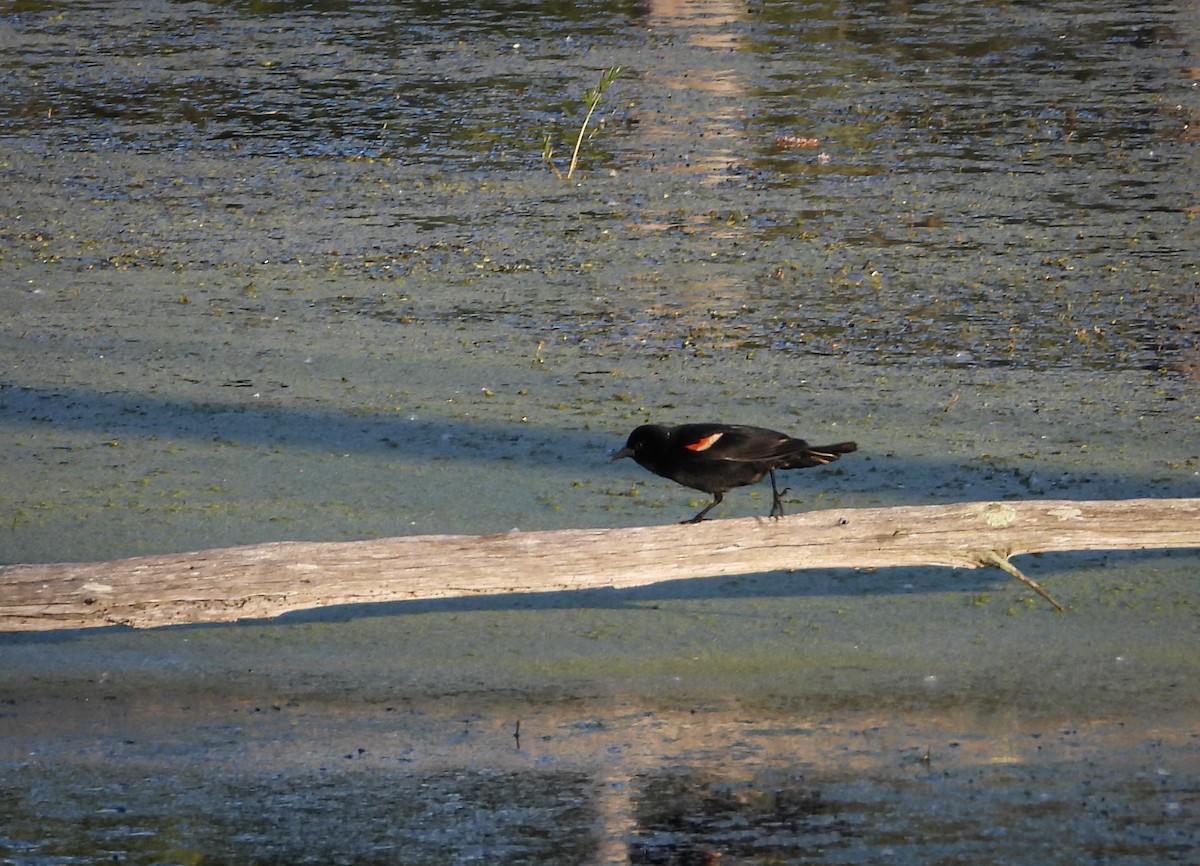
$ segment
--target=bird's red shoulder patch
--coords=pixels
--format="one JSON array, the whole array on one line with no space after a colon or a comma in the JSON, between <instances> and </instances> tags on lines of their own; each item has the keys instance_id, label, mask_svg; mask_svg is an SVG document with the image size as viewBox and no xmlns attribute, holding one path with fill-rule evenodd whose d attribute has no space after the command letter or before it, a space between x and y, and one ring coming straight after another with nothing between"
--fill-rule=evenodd
<instances>
[{"instance_id":1,"label":"bird's red shoulder patch","mask_svg":"<svg viewBox=\"0 0 1200 866\"><path fill-rule=\"evenodd\" d=\"M707 436L703 437L695 441L683 444L685 448L692 451L703 451L713 446L723 435L720 431Z\"/></svg>"}]
</instances>

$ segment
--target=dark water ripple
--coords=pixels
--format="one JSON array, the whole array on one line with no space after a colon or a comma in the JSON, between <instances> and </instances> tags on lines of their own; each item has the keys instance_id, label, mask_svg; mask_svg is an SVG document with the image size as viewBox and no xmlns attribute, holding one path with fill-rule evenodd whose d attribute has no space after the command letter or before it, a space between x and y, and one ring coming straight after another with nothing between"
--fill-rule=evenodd
<instances>
[{"instance_id":1,"label":"dark water ripple","mask_svg":"<svg viewBox=\"0 0 1200 866\"><path fill-rule=\"evenodd\" d=\"M479 312L501 328L566 333L570 339L664 351L688 347L702 331L708 349L847 352L865 361L1196 370L1198 234L1195 223L1196 25L1178 4L1062 3L1046 8L1029 5L805 3L741 7L708 0L675 8L621 3L473 5L379 2L70 4L42 1L5 4L0 47L0 140L23 151L206 156L235 161L237 181L268 209L295 190L273 185L271 173L305 160L316 204L376 228L338 247L387 248L376 232L417 228L440 242L526 260L531 236L548 243L542 285L580 261L578 232L610 232L622 241L606 254L601 286L575 285L602 303L559 302L533 285L503 287L512 309L480 297ZM629 180L582 205L545 186L540 139L549 132L562 162L580 116L579 97L603 66L618 63L627 71L602 114L605 126L586 148L585 172L616 168ZM479 181L446 188L439 202L364 199L359 188L341 188L332 161L383 160L438 181ZM717 255L717 283L737 286L728 297L678 298L658 285L632 291L652 262L665 273ZM411 317L451 317L477 302L449 292ZM478 263L453 256L443 272L451 285ZM230 179L213 176L201 194L219 195ZM785 136L815 139L813 148L780 146ZM106 198L77 177L80 194ZM229 238L209 241L229 256Z\"/></svg>"}]
</instances>

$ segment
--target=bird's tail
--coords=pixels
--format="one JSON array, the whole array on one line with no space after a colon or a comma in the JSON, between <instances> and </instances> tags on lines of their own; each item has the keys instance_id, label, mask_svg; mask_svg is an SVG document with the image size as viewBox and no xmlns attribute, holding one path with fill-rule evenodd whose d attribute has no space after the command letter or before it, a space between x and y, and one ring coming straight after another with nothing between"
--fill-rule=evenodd
<instances>
[{"instance_id":1,"label":"bird's tail","mask_svg":"<svg viewBox=\"0 0 1200 866\"><path fill-rule=\"evenodd\" d=\"M857 450L857 444L853 442L844 442L825 446L810 446L798 453L785 465L778 467L782 469L790 469L805 468L823 465L836 461L841 455L851 453Z\"/></svg>"}]
</instances>

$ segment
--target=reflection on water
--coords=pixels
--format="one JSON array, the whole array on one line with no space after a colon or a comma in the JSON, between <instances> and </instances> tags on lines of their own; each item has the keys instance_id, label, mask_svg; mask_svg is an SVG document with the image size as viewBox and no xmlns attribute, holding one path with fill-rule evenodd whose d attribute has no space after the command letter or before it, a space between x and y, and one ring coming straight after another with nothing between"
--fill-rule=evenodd
<instances>
[{"instance_id":1,"label":"reflection on water","mask_svg":"<svg viewBox=\"0 0 1200 866\"><path fill-rule=\"evenodd\" d=\"M223 195L235 182L262 187L262 213L299 201L329 216L372 209L379 232L358 223L338 247L340 268L356 248L373 260L402 241L405 226L440 227L428 241L486 253L491 260L528 256L521 239L544 238L549 280L582 263L576 233L616 238L570 295L606 298L601 311L542 299L536 280L504 292L517 313L494 309L495 321L607 344L612 351L701 348L835 354L874 364L942 364L1195 370L1196 192L1193 175L1197 98L1190 51L1198 25L1173 3L1134 8L1122 3L986 6L959 3L767 4L677 2L477 5L466 11L438 3L151 3L143 6L10 2L4 10L0 132L9 148L50 156L63 153L136 154L147 160L213 157L232 161L195 190L196 201ZM546 132L565 145L578 127L580 98L601 68L619 64L628 71L608 93L583 155L585 215L561 185L548 186L539 143ZM78 177L66 176L50 199L7 201L26 225L86 236L97 229L70 224ZM271 176L298 160L312 180L305 200ZM365 189L340 186L338 163L358 159L373 167ZM253 228L209 241L227 257L256 237ZM477 267L465 256L451 256L447 278ZM45 173L12 165L9 187ZM312 261L323 253L297 238L295 256ZM727 302L706 292L713 284L736 285ZM438 202L419 201L456 179ZM148 205L163 194L142 180ZM435 301L427 317L453 314ZM392 272L403 281L421 277L400 267ZM502 196L504 224L490 218ZM174 243L183 227L162 223Z\"/></svg>"},{"instance_id":2,"label":"reflection on water","mask_svg":"<svg viewBox=\"0 0 1200 866\"><path fill-rule=\"evenodd\" d=\"M709 184L734 179L734 169L754 147L745 134L745 113L749 84L738 63L722 63L720 58L745 49L747 42L741 25L750 16L743 4L718 0L669 0L645 3L640 22L652 33L678 34L689 51L695 51L695 59L682 69L663 72L653 68L646 71L645 83L666 96L662 109L649 113L640 121L636 141L641 146L622 155L627 164L648 166L652 170L678 171L701 177ZM701 95L708 109L700 115L693 100L681 97ZM659 159L662 154L682 154L680 160Z\"/></svg>"},{"instance_id":3,"label":"reflection on water","mask_svg":"<svg viewBox=\"0 0 1200 866\"><path fill-rule=\"evenodd\" d=\"M100 862L151 863L488 863L579 864L852 863L1000 862L1041 866L1134 858L1139 863L1189 862L1200 846L1197 743L1185 733L1116 722L1094 724L1086 731L1062 725L975 718L968 732L942 726L945 718L918 726L863 717L838 723L737 712L643 712L596 716L538 712L519 748L510 739L511 728L482 718L437 720L431 740L411 728L432 722L418 713L380 711L388 723L373 731L305 711L293 704L271 710L271 718L215 728L200 714L188 745L172 746L141 727L122 743L96 739L65 759L0 772L0 855L22 863ZM253 752L262 725L304 713L307 738L277 754Z\"/></svg>"}]
</instances>

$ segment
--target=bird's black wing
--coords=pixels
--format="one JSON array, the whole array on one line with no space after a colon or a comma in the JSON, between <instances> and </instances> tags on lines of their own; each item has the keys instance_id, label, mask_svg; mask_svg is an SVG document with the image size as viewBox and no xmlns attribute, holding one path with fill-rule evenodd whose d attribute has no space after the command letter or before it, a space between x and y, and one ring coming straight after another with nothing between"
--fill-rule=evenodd
<instances>
[{"instance_id":1,"label":"bird's black wing","mask_svg":"<svg viewBox=\"0 0 1200 866\"><path fill-rule=\"evenodd\" d=\"M739 462L758 462L774 460L805 450L808 445L802 440L795 439L777 431L741 425L689 424L678 428L675 435L677 442L684 451L706 459Z\"/></svg>"}]
</instances>

